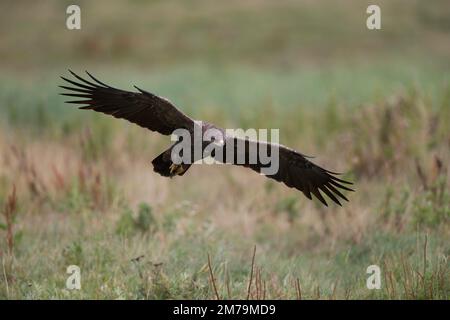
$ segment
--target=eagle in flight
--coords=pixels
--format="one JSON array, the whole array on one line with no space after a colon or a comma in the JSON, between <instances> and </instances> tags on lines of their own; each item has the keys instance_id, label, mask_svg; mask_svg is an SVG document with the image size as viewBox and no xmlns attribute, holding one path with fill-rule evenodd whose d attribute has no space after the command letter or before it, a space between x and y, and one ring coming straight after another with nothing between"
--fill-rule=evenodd
<instances>
[{"instance_id":1,"label":"eagle in flight","mask_svg":"<svg viewBox=\"0 0 450 320\"><path fill-rule=\"evenodd\" d=\"M273 148L277 148L279 163L277 172L266 176L302 192L308 199L312 199L311 193L327 207L327 203L323 194L339 205L341 199L348 201L342 190L353 191L349 186L353 183L337 178L339 174L325 169L309 161L306 156L292 149L282 145L236 137L228 135L225 130L208 123L196 121L183 113L169 100L135 87L140 92L130 92L114 88L98 80L86 71L91 79L87 80L68 70L76 80L60 77L72 86L59 86L69 91L61 95L83 99L65 102L80 105L80 109L89 109L125 119L140 126L164 135L171 135L176 129L185 129L192 133L197 125L202 133L211 128L217 130L222 134L221 145L226 150L226 144L245 145L244 151L239 151L233 157L231 163L249 168L262 174L266 165L257 157L256 161L250 161L250 151L254 146L258 150L264 146L270 152ZM154 171L165 177L183 176L194 161L188 163L182 162L177 164L172 161L172 149L181 141L177 141L152 161ZM243 156L244 161L237 162L235 156ZM206 144L201 144L205 148ZM214 157L214 153L209 154Z\"/></svg>"}]
</instances>

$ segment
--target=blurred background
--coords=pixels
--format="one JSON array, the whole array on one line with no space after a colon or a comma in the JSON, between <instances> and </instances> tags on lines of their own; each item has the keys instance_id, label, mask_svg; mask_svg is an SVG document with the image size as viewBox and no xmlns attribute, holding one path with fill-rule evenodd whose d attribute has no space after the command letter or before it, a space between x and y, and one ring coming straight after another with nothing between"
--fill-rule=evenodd
<instances>
[{"instance_id":1,"label":"blurred background","mask_svg":"<svg viewBox=\"0 0 450 320\"><path fill-rule=\"evenodd\" d=\"M206 106L213 106L218 110L226 108L226 114L271 103L280 108L297 107L303 104L318 106L323 105L334 99L354 106L367 102L373 97L393 93L416 86L435 93L446 75L450 50L450 8L445 0L434 0L431 5L422 1L379 1L382 11L382 31L370 31L366 27L368 1L276 1L237 1L215 2L198 0L190 1L136 1L103 2L80 1L82 26L80 30L67 30L66 25L68 1L3 1L1 13L1 42L0 53L3 77L13 86L18 78L23 90L32 90L35 81L57 82L56 75L65 73L68 68L81 72L87 69L101 77L113 78L115 84L131 87L131 83L149 83L154 90L169 97L192 112Z\"/></svg>"},{"instance_id":2,"label":"blurred background","mask_svg":"<svg viewBox=\"0 0 450 320\"><path fill-rule=\"evenodd\" d=\"M253 298L300 298L326 298L449 298L448 273L450 199L448 170L450 142L450 6L447 0L335 1L284 0L210 1L203 0L107 1L1 1L0 8L0 253L6 275L0 282L0 298L215 298L208 273L207 256L211 257L220 297L245 298L253 247L257 247ZM345 174L345 178L355 181L357 192L348 195L351 203L325 209L296 192L243 169L221 166L193 169L181 179L167 180L153 173L149 162L169 144L168 139L121 121L66 105L59 94L60 76L68 76L68 68L80 74L86 70L112 86L132 91L132 84L166 97L191 116L231 128L280 128L280 142L317 157L314 162ZM65 269L70 263L82 266L84 290L74 292L64 291ZM366 266L379 263L385 270L382 290L369 291L364 287ZM81 30L66 29L66 9L71 3L81 7ZM366 29L367 7L372 3L381 7L381 30Z\"/></svg>"}]
</instances>

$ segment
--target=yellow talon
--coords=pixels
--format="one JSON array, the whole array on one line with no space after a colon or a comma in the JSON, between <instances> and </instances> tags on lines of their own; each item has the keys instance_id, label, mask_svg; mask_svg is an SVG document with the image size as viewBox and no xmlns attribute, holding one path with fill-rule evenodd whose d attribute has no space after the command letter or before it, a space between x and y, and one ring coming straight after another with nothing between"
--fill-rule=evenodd
<instances>
[{"instance_id":1,"label":"yellow talon","mask_svg":"<svg viewBox=\"0 0 450 320\"><path fill-rule=\"evenodd\" d=\"M176 175L178 175L184 172L185 170L182 165L171 164L169 168L170 172L169 170L171 176Z\"/></svg>"}]
</instances>

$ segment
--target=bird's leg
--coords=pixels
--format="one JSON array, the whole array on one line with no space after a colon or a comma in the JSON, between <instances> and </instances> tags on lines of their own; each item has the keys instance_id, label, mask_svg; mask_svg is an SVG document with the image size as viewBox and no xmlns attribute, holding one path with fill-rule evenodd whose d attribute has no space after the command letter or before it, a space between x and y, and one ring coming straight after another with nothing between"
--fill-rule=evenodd
<instances>
[{"instance_id":1,"label":"bird's leg","mask_svg":"<svg viewBox=\"0 0 450 320\"><path fill-rule=\"evenodd\" d=\"M172 163L169 168L170 172L170 176L172 177L173 176L178 175L184 172L185 170L185 168L181 165L174 164Z\"/></svg>"},{"instance_id":2,"label":"bird's leg","mask_svg":"<svg viewBox=\"0 0 450 320\"><path fill-rule=\"evenodd\" d=\"M172 163L169 168L170 176L173 176L175 171L176 171L177 167L177 165Z\"/></svg>"}]
</instances>

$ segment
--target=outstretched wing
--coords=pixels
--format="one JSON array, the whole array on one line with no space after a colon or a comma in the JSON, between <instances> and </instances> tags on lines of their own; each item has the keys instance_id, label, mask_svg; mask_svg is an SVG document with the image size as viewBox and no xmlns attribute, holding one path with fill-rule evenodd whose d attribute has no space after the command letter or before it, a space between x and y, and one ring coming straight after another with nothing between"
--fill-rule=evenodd
<instances>
[{"instance_id":1,"label":"outstretched wing","mask_svg":"<svg viewBox=\"0 0 450 320\"><path fill-rule=\"evenodd\" d=\"M190 130L194 124L193 120L180 111L179 109L166 99L140 89L136 87L140 92L130 92L114 88L98 80L86 71L91 81L86 80L69 70L70 72L78 81L74 81L61 76L61 78L72 85L71 87L67 86L59 86L70 91L67 93L62 93L62 95L85 99L65 102L83 105L79 109L89 109L111 115L117 118L123 118L142 127L167 135L171 134L175 129L184 128Z\"/></svg>"},{"instance_id":2,"label":"outstretched wing","mask_svg":"<svg viewBox=\"0 0 450 320\"><path fill-rule=\"evenodd\" d=\"M251 141L251 140L233 137L227 139L227 144L232 140L235 152L234 163L239 165L238 158L240 153L245 160L241 165L263 174L262 168L270 166L266 160L262 160L259 155L259 150L264 146L264 151L267 150L269 156L276 154L274 148L278 148L279 152L279 163L278 170L275 174L267 175L266 176L277 181L282 182L289 187L299 189L307 198L312 199L311 193L326 206L328 205L321 192L328 196L334 202L341 206L340 198L348 201L347 197L342 193L342 190L355 191L345 185L351 185L352 183L335 177L339 174L327 170L316 165L310 161L302 154L294 150L281 145L264 142ZM250 154L253 152L257 152L252 161ZM245 145L245 149L243 148L239 149L239 144Z\"/></svg>"}]
</instances>

